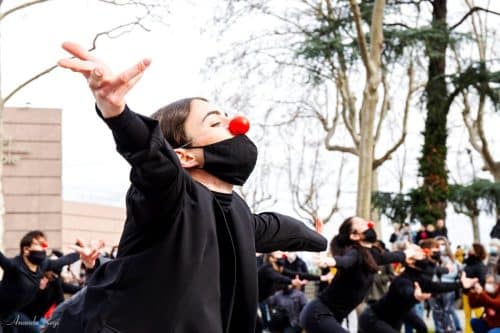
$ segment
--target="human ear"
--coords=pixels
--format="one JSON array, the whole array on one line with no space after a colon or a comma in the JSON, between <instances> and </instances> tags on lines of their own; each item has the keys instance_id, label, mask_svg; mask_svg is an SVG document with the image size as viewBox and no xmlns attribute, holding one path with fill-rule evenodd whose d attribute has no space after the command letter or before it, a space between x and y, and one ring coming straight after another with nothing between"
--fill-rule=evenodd
<instances>
[{"instance_id":1,"label":"human ear","mask_svg":"<svg viewBox=\"0 0 500 333\"><path fill-rule=\"evenodd\" d=\"M198 167L203 164L200 160L200 158L196 152L197 149L190 149L178 148L174 150L177 156L178 157L182 167L187 169L189 168L193 168Z\"/></svg>"}]
</instances>

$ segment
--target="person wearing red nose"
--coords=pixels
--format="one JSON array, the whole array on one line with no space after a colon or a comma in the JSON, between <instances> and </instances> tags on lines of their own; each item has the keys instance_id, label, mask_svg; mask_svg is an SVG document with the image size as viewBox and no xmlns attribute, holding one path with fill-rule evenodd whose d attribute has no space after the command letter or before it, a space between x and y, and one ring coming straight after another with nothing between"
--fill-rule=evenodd
<instances>
[{"instance_id":1,"label":"person wearing red nose","mask_svg":"<svg viewBox=\"0 0 500 333\"><path fill-rule=\"evenodd\" d=\"M181 99L160 109L149 118L131 111L125 102L125 96L141 77L151 61L144 59L128 70L116 75L100 60L79 45L67 42L62 47L76 58L59 60L60 66L83 74L95 98L98 114L112 131L118 151L131 166L131 185L127 194L127 217L119 245L117 258L100 266L89 279L87 288L63 312L58 326L59 332L125 332L129 333L166 332L254 333L257 312L257 270L254 252L271 252L277 250L297 250L320 251L326 248L326 240L303 223L287 216L272 212L253 214L243 199L233 191L233 186L244 184L254 168L257 157L257 147L245 134L248 128L243 120L231 119L205 99L198 97Z\"/></svg>"},{"instance_id":2,"label":"person wearing red nose","mask_svg":"<svg viewBox=\"0 0 500 333\"><path fill-rule=\"evenodd\" d=\"M0 323L5 327L14 326L13 322L18 321L17 312L22 308L30 303L36 295L39 287L40 281L46 271L61 269L63 266L71 264L81 259L90 266L97 256L95 252L91 252L88 248L78 247L79 253L75 252L59 258L55 260L48 259L46 253L48 246L45 234L41 231L33 230L24 235L20 242L20 254L13 258L7 258L4 254L0 252L0 266L3 271L3 277L0 283Z\"/></svg>"},{"instance_id":3,"label":"person wearing red nose","mask_svg":"<svg viewBox=\"0 0 500 333\"><path fill-rule=\"evenodd\" d=\"M330 247L332 257L328 265L337 268L336 274L329 286L315 299L308 303L301 313L300 319L302 327L309 333L347 333L348 331L341 326L342 322L365 298L374 280L374 275L379 271L379 266L393 262L402 262L420 253L418 247L409 245L406 251L385 252L373 246L377 239L377 235L375 231L373 222L355 216L347 218L340 226L338 234L331 240Z\"/></svg>"}]
</instances>

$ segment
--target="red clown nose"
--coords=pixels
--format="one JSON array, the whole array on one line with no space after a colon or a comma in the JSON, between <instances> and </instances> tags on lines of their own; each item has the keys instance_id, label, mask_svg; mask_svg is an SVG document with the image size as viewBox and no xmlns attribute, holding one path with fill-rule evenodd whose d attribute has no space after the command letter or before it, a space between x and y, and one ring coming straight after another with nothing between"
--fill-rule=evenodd
<instances>
[{"instance_id":1,"label":"red clown nose","mask_svg":"<svg viewBox=\"0 0 500 333\"><path fill-rule=\"evenodd\" d=\"M48 243L46 242L41 242L41 244L40 244L43 249L47 249L48 247Z\"/></svg>"},{"instance_id":2,"label":"red clown nose","mask_svg":"<svg viewBox=\"0 0 500 333\"><path fill-rule=\"evenodd\" d=\"M230 121L229 126L229 131L234 135L242 135L248 132L249 128L250 128L250 124L247 118L243 116L236 116Z\"/></svg>"},{"instance_id":3,"label":"red clown nose","mask_svg":"<svg viewBox=\"0 0 500 333\"><path fill-rule=\"evenodd\" d=\"M368 221L367 225L369 229L372 229L374 226L374 222L370 221Z\"/></svg>"},{"instance_id":4,"label":"red clown nose","mask_svg":"<svg viewBox=\"0 0 500 333\"><path fill-rule=\"evenodd\" d=\"M429 255L431 252L432 251L428 248L424 248L422 249L425 255L428 256L429 256Z\"/></svg>"}]
</instances>

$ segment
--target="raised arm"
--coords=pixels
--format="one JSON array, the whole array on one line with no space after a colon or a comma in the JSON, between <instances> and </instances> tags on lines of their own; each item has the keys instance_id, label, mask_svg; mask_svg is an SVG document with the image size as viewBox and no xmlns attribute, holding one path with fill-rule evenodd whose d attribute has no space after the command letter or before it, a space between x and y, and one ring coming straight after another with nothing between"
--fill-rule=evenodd
<instances>
[{"instance_id":1,"label":"raised arm","mask_svg":"<svg viewBox=\"0 0 500 333\"><path fill-rule=\"evenodd\" d=\"M359 254L357 250L353 248L348 248L343 255L334 255L332 259L333 259L332 266L333 266L340 269L348 269L352 267L358 262L359 258Z\"/></svg>"},{"instance_id":2,"label":"raised arm","mask_svg":"<svg viewBox=\"0 0 500 333\"><path fill-rule=\"evenodd\" d=\"M182 187L183 173L176 154L163 137L159 124L156 120L134 113L126 106L125 97L130 90L139 80L150 63L150 59L144 59L122 73L113 74L107 65L79 45L71 42L65 42L62 47L76 58L59 60L59 66L81 73L87 80L90 89L95 98L98 113L112 131L118 151L132 166L131 181L146 199L155 199L149 194L162 193L163 199L166 195L172 197L179 193ZM164 206L161 211L168 211ZM174 199L171 204L174 206Z\"/></svg>"},{"instance_id":3,"label":"raised arm","mask_svg":"<svg viewBox=\"0 0 500 333\"><path fill-rule=\"evenodd\" d=\"M266 213L254 214L255 234L255 241L256 251L265 253L278 250L289 251L322 251L326 249L327 244L327 240L322 236L313 230L309 229L305 224L291 217L275 213Z\"/></svg>"},{"instance_id":4,"label":"raised arm","mask_svg":"<svg viewBox=\"0 0 500 333\"><path fill-rule=\"evenodd\" d=\"M69 265L79 260L80 260L80 254L75 252L76 253L71 253L67 255L61 256L60 258L53 260L49 259L47 260L47 264L45 269L46 271L53 270L58 270L62 268L64 266Z\"/></svg>"},{"instance_id":5,"label":"raised arm","mask_svg":"<svg viewBox=\"0 0 500 333\"><path fill-rule=\"evenodd\" d=\"M0 250L0 266L4 271L7 270L13 266L11 262L11 259L7 258Z\"/></svg>"},{"instance_id":6,"label":"raised arm","mask_svg":"<svg viewBox=\"0 0 500 333\"><path fill-rule=\"evenodd\" d=\"M379 251L376 249L372 249L371 252L372 255L379 266L388 264L393 263L401 263L405 261L406 257L405 253L402 251L392 251L394 252L386 251Z\"/></svg>"}]
</instances>

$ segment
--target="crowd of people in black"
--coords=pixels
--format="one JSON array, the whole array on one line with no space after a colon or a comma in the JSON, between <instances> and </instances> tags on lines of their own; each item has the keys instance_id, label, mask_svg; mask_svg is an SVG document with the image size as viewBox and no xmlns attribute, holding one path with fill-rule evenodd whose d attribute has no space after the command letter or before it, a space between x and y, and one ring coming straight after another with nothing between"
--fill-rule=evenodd
<instances>
[{"instance_id":1,"label":"crowd of people in black","mask_svg":"<svg viewBox=\"0 0 500 333\"><path fill-rule=\"evenodd\" d=\"M453 253L444 220L438 220L436 224L413 232L409 225L395 225L389 240L392 251L388 251L384 243L376 238L370 224L358 217L348 218L340 227L338 234L331 240L329 256L319 261L320 268L312 269L329 275L314 276L310 279L301 276L306 270L299 270L300 264L290 267L290 263L301 262L296 254L265 254L263 264L258 259L259 271L259 285L264 285L266 291L275 290L275 294L263 293L267 298L260 297L259 332L307 332L311 333L342 332L379 333L414 332L421 333L429 331L427 316L432 315L433 328L436 333L483 332L500 333L500 263L498 253L500 246L499 232L500 219L491 232L491 241L487 251L481 243L474 243L468 248L458 245ZM311 288L316 296L308 302L303 289L305 283L313 280L328 281L314 283L315 288ZM463 311L465 319L458 315L459 306ZM471 317L474 310L478 313L476 318ZM353 316L350 323L347 319L351 312Z\"/></svg>"}]
</instances>

